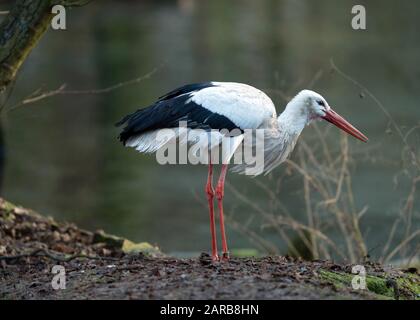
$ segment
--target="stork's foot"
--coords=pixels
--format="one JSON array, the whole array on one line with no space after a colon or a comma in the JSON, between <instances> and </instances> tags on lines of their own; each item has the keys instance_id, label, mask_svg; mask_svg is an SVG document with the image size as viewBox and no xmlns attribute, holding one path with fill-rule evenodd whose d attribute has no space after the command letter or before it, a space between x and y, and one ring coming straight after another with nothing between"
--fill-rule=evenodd
<instances>
[{"instance_id":1,"label":"stork's foot","mask_svg":"<svg viewBox=\"0 0 420 320\"><path fill-rule=\"evenodd\" d=\"M213 262L219 262L220 261L220 257L216 254L217 255L212 255L211 257Z\"/></svg>"},{"instance_id":2,"label":"stork's foot","mask_svg":"<svg viewBox=\"0 0 420 320\"><path fill-rule=\"evenodd\" d=\"M229 252L223 252L221 260L224 261L229 261L230 257L230 256Z\"/></svg>"}]
</instances>

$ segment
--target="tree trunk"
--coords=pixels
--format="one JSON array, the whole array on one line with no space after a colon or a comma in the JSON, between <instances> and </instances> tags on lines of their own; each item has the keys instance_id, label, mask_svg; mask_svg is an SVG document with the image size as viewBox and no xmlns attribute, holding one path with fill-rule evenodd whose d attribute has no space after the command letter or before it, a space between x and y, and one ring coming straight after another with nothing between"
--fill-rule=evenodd
<instances>
[{"instance_id":1,"label":"tree trunk","mask_svg":"<svg viewBox=\"0 0 420 320\"><path fill-rule=\"evenodd\" d=\"M3 92L15 77L22 64L49 26L53 17L51 11L51 7L56 4L60 4L66 6L77 6L82 5L83 0L16 0L8 15L0 25L0 92Z\"/></svg>"},{"instance_id":2,"label":"tree trunk","mask_svg":"<svg viewBox=\"0 0 420 320\"><path fill-rule=\"evenodd\" d=\"M10 12L0 26L0 91L3 91L7 86L15 77L20 67L32 49L37 43L50 24L52 17L50 1L42 0L17 0Z\"/></svg>"}]
</instances>

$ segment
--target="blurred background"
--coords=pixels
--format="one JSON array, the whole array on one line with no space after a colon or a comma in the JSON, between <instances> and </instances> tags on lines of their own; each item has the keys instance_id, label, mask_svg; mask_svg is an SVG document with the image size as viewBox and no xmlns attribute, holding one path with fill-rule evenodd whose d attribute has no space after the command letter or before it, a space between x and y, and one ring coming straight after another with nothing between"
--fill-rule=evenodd
<instances>
[{"instance_id":1,"label":"blurred background","mask_svg":"<svg viewBox=\"0 0 420 320\"><path fill-rule=\"evenodd\" d=\"M204 185L207 171L205 166L162 166L157 164L153 155L141 155L122 146L117 139L119 131L113 124L126 114L149 105L159 96L183 84L210 80L244 82L263 90L273 99L278 112L282 111L288 98L304 88L310 87L324 95L331 105L370 138L368 145L349 138L350 167L354 204L358 211L365 208L360 224L370 256L379 256L396 220L400 218L408 194L413 194L410 229L419 230L418 190L412 193L412 170L403 153L407 145L418 153L420 108L420 44L418 33L420 26L420 5L413 1L357 1L367 9L367 31L355 31L351 27L353 1L268 0L256 1L186 0L168 1L93 1L84 7L67 9L67 31L49 30L28 58L16 81L10 104L17 103L38 89L55 90L65 83L67 89L84 90L105 88L155 71L145 80L103 94L59 95L11 111L3 119L5 157L2 196L11 201L59 219L73 222L84 228L99 229L137 241L146 241L159 245L164 252L185 256L210 249L210 237ZM233 221L227 223L228 241L233 249L249 248L261 250L249 236L254 233L275 245L281 253L289 252L288 244L275 230L263 227L264 219L255 212L257 208L277 211L268 192L272 190L293 218L305 222L307 208L303 199L302 177L284 165L268 177L229 176L232 187L226 190L225 209ZM404 135L409 134L406 146L387 116L367 93L331 67L331 58L337 67L367 88L385 107ZM332 127L326 134L328 146L334 152L340 152L340 133ZM316 130L329 128L327 123L319 123L318 128L308 128L302 133L306 142L318 144ZM405 236L405 228L396 229L392 242L399 243ZM335 229L327 231L342 246ZM414 237L414 249L418 250L418 237ZM234 226L238 223L246 227L246 231ZM326 214L322 221L334 218ZM299 156L294 152L292 160Z\"/></svg>"}]
</instances>

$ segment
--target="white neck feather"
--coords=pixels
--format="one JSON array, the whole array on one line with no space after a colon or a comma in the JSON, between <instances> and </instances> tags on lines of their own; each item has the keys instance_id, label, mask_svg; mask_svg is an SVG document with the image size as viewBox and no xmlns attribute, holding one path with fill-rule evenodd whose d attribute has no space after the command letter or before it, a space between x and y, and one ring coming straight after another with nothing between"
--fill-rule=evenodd
<instances>
[{"instance_id":1,"label":"white neck feather","mask_svg":"<svg viewBox=\"0 0 420 320\"><path fill-rule=\"evenodd\" d=\"M288 131L292 135L299 135L307 124L311 121L307 111L306 102L300 95L296 95L287 105L285 109L279 116L277 120L280 129Z\"/></svg>"},{"instance_id":2,"label":"white neck feather","mask_svg":"<svg viewBox=\"0 0 420 320\"><path fill-rule=\"evenodd\" d=\"M247 169L247 174L253 174L257 175L263 172L266 174L270 172L285 160L293 150L302 131L311 121L317 118L313 105L313 99L324 99L318 94L309 90L302 90L288 103L285 109L279 116L277 120L271 119L269 124L265 123L264 142L264 167L251 168L246 164L241 164L234 167L234 172L245 173Z\"/></svg>"}]
</instances>

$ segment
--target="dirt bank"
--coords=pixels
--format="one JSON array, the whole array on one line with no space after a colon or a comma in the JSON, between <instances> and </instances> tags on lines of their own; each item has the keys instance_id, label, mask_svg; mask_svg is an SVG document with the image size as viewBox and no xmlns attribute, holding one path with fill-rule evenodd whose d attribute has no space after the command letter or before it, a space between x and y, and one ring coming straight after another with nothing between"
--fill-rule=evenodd
<instances>
[{"instance_id":1,"label":"dirt bank","mask_svg":"<svg viewBox=\"0 0 420 320\"><path fill-rule=\"evenodd\" d=\"M233 258L228 262L213 263L206 253L194 259L179 259L165 256L156 248L146 243L136 243L100 232L91 232L83 230L72 224L60 223L31 211L0 200L0 299L7 299L215 299L379 299L388 298L414 299L419 297L419 278L417 270L400 270L392 268L385 268L377 264L369 263L365 264L367 275L367 290L351 290L351 265L339 265L329 261L303 261L279 256L259 258ZM52 271L54 265L64 266L65 276L65 289L54 290L52 282L63 285Z\"/></svg>"}]
</instances>

